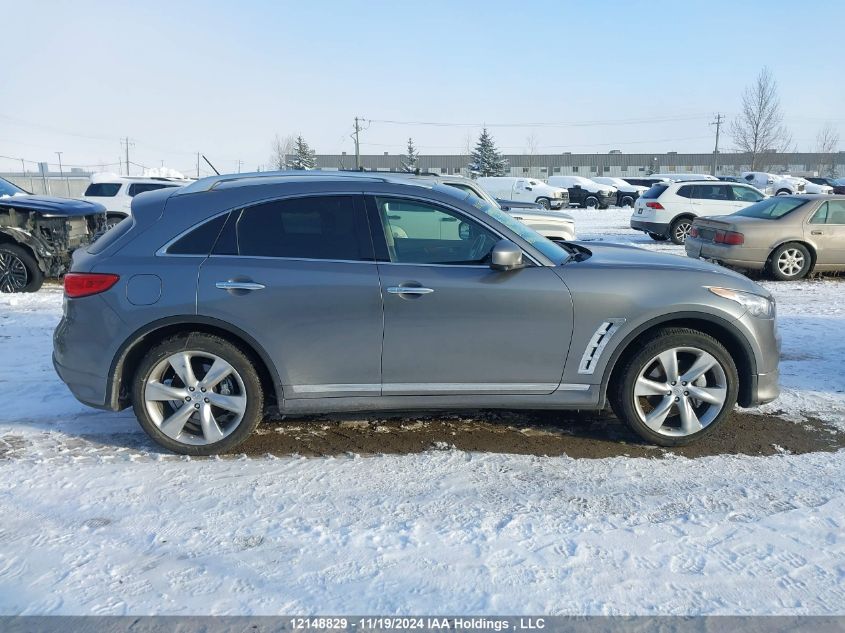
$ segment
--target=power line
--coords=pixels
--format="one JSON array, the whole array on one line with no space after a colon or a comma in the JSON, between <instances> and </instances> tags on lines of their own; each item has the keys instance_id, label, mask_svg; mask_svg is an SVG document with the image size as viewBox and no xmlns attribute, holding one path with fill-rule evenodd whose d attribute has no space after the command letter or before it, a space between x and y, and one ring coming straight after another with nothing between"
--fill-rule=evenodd
<instances>
[{"instance_id":1,"label":"power line","mask_svg":"<svg viewBox=\"0 0 845 633\"><path fill-rule=\"evenodd\" d=\"M702 114L695 115L679 115L656 117L609 120L596 120L561 122L488 123L484 122L444 122L422 121L408 121L373 119L366 119L371 123L378 123L396 125L408 125L446 127L547 127L578 127L624 125L665 122L699 120L708 115Z\"/></svg>"}]
</instances>

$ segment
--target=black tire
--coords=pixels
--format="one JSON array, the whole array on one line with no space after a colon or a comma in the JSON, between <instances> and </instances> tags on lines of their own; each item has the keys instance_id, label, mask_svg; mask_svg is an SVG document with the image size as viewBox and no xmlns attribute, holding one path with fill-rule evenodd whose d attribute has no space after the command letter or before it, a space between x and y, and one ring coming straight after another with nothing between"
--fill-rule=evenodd
<instances>
[{"instance_id":1,"label":"black tire","mask_svg":"<svg viewBox=\"0 0 845 633\"><path fill-rule=\"evenodd\" d=\"M677 446L691 443L711 433L728 418L737 400L739 379L735 364L730 354L716 339L699 331L686 328L664 328L645 341L636 341L636 352L625 360L620 368L614 372L614 378L608 390L608 398L614 413L644 440L662 446ZM701 419L703 426L699 431L684 435L671 435L679 431L682 423L677 397L670 393L647 397L635 395L635 385L642 372L647 371L653 359L663 352L680 348L704 351L717 361L723 375L719 375L719 380L724 380L725 399L720 411L708 411ZM669 398L672 403L665 421L658 432L647 426L641 416L657 409L663 398ZM685 352L676 355L680 375L689 369L695 357L692 353ZM674 392L676 388L682 391L678 394L682 399L685 386L679 382L674 386L667 386ZM700 401L696 415L700 415L709 404ZM712 380L706 371L702 378L706 381ZM711 413L713 418L703 423ZM648 411L644 411L647 406L654 406Z\"/></svg>"},{"instance_id":2,"label":"black tire","mask_svg":"<svg viewBox=\"0 0 845 633\"><path fill-rule=\"evenodd\" d=\"M135 373L131 388L131 396L135 414L142 428L156 443L173 452L189 455L210 455L230 451L242 443L252 433L263 418L264 408L264 394L260 379L253 362L240 348L217 336L203 333L193 333L168 338L151 348L145 355ZM163 361L180 352L188 352L201 357L204 353L213 355L223 360L231 366L241 380L244 393L246 400L245 410L239 422L219 441L202 444L189 444L191 435L202 435L202 431L197 429L197 422L192 418L185 425L188 431L185 435L187 441L179 441L165 434L150 414L144 396L147 383L152 373ZM161 406L170 408L163 414L172 414L176 409L171 402L164 402ZM202 396L197 388L194 398L198 401ZM236 392L242 388L233 380Z\"/></svg>"},{"instance_id":3,"label":"black tire","mask_svg":"<svg viewBox=\"0 0 845 633\"><path fill-rule=\"evenodd\" d=\"M665 235L649 232L648 235L651 239L655 241L662 242L667 241L669 238Z\"/></svg>"},{"instance_id":4,"label":"black tire","mask_svg":"<svg viewBox=\"0 0 845 633\"><path fill-rule=\"evenodd\" d=\"M674 244L679 245L683 245L691 227L692 227L693 219L688 217L682 217L674 220L670 227L669 237Z\"/></svg>"},{"instance_id":5,"label":"black tire","mask_svg":"<svg viewBox=\"0 0 845 633\"><path fill-rule=\"evenodd\" d=\"M537 198L535 202L544 208L544 209L549 210L551 207L550 200L547 198L539 197L541 198Z\"/></svg>"},{"instance_id":6,"label":"black tire","mask_svg":"<svg viewBox=\"0 0 845 633\"><path fill-rule=\"evenodd\" d=\"M584 201L584 208L591 208L595 209L599 208L600 204L598 198L594 196L587 196Z\"/></svg>"},{"instance_id":7,"label":"black tire","mask_svg":"<svg viewBox=\"0 0 845 633\"><path fill-rule=\"evenodd\" d=\"M620 206L624 208L630 208L634 206L634 200L632 196L623 196L620 202Z\"/></svg>"},{"instance_id":8,"label":"black tire","mask_svg":"<svg viewBox=\"0 0 845 633\"><path fill-rule=\"evenodd\" d=\"M605 210L609 208L609 205L607 204L599 204L598 208L601 210Z\"/></svg>"},{"instance_id":9,"label":"black tire","mask_svg":"<svg viewBox=\"0 0 845 633\"><path fill-rule=\"evenodd\" d=\"M777 197L778 196L783 196L792 195L793 192L788 189L781 189L776 192Z\"/></svg>"},{"instance_id":10,"label":"black tire","mask_svg":"<svg viewBox=\"0 0 845 633\"><path fill-rule=\"evenodd\" d=\"M21 246L2 243L0 247L0 292L7 293L30 292L37 292L43 285L44 276L31 252Z\"/></svg>"},{"instance_id":11,"label":"black tire","mask_svg":"<svg viewBox=\"0 0 845 633\"><path fill-rule=\"evenodd\" d=\"M773 279L781 281L788 281L802 279L808 275L812 267L812 256L808 248L800 243L794 242L781 245L773 251L769 260L768 269Z\"/></svg>"}]
</instances>

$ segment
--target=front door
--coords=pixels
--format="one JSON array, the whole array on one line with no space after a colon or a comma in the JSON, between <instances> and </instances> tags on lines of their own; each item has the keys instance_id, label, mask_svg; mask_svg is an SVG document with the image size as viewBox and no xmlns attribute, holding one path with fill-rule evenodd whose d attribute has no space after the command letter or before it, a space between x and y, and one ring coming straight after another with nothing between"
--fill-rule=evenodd
<instances>
[{"instance_id":1,"label":"front door","mask_svg":"<svg viewBox=\"0 0 845 633\"><path fill-rule=\"evenodd\" d=\"M382 364L383 395L421 394L448 395L495 393L500 394L538 394L554 392L560 382L572 330L572 302L567 288L551 268L535 265L505 273L489 268L490 251L501 237L485 225L455 209L414 200L394 197L369 197L374 240L385 240L375 248L385 247L390 261L378 265L384 299L384 340Z\"/></svg>"},{"instance_id":2,"label":"front door","mask_svg":"<svg viewBox=\"0 0 845 633\"><path fill-rule=\"evenodd\" d=\"M381 394L382 301L378 275L362 197L351 195L325 195L274 200L234 212L219 239L214 253L201 265L197 296L203 315L223 320L243 330L259 343L278 369L286 399Z\"/></svg>"}]
</instances>

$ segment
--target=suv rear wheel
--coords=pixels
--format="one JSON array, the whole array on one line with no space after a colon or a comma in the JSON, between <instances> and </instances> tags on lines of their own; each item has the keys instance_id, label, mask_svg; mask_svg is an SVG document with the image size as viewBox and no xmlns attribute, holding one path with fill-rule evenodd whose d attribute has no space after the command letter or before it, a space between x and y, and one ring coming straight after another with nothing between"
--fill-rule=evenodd
<instances>
[{"instance_id":1,"label":"suv rear wheel","mask_svg":"<svg viewBox=\"0 0 845 633\"><path fill-rule=\"evenodd\" d=\"M36 259L25 249L14 244L0 244L0 292L6 293L27 292L35 292L39 290L43 283L44 276L37 263Z\"/></svg>"},{"instance_id":2,"label":"suv rear wheel","mask_svg":"<svg viewBox=\"0 0 845 633\"><path fill-rule=\"evenodd\" d=\"M709 335L687 328L668 328L660 331L627 360L617 375L608 395L614 411L636 433L645 440L663 446L674 446L688 444L713 431L730 413L737 399L738 387L738 374L731 356L721 344Z\"/></svg>"},{"instance_id":3,"label":"suv rear wheel","mask_svg":"<svg viewBox=\"0 0 845 633\"><path fill-rule=\"evenodd\" d=\"M208 455L231 450L245 440L261 421L263 412L263 392L259 377L250 359L237 347L217 336L198 333L166 339L151 349L141 362L132 385L132 399L135 413L143 429L160 445L174 452L191 455Z\"/></svg>"},{"instance_id":4,"label":"suv rear wheel","mask_svg":"<svg viewBox=\"0 0 845 633\"><path fill-rule=\"evenodd\" d=\"M670 228L670 238L673 243L679 245L683 245L691 229L693 220L687 217L682 217L673 221Z\"/></svg>"}]
</instances>

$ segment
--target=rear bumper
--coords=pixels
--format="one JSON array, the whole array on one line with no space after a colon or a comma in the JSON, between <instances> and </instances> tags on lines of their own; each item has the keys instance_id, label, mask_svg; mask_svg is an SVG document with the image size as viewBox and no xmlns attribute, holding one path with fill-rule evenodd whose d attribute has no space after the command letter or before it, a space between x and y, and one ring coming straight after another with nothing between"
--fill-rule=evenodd
<instances>
[{"instance_id":1,"label":"rear bumper","mask_svg":"<svg viewBox=\"0 0 845 633\"><path fill-rule=\"evenodd\" d=\"M103 376L99 376L67 367L58 362L54 353L52 358L54 369L62 381L67 385L74 397L85 405L104 410L116 410L107 403L108 379Z\"/></svg>"},{"instance_id":2,"label":"rear bumper","mask_svg":"<svg viewBox=\"0 0 845 633\"><path fill-rule=\"evenodd\" d=\"M768 249L755 249L742 246L733 246L704 241L699 238L688 237L685 243L686 254L692 258L702 258L715 261L727 266L748 270L764 270L768 256Z\"/></svg>"},{"instance_id":3,"label":"rear bumper","mask_svg":"<svg viewBox=\"0 0 845 633\"><path fill-rule=\"evenodd\" d=\"M630 223L631 228L637 230L660 235L667 235L669 231L669 224L667 223L644 221L632 216Z\"/></svg>"}]
</instances>

